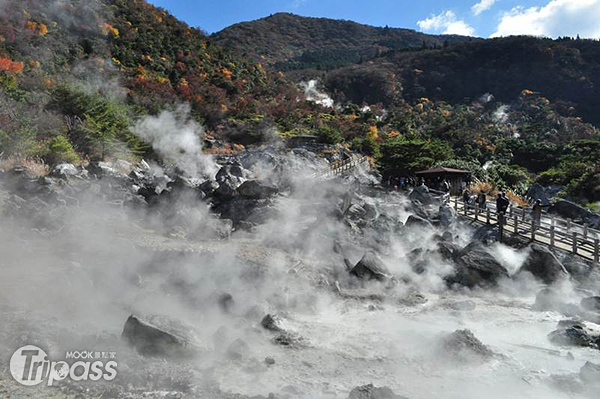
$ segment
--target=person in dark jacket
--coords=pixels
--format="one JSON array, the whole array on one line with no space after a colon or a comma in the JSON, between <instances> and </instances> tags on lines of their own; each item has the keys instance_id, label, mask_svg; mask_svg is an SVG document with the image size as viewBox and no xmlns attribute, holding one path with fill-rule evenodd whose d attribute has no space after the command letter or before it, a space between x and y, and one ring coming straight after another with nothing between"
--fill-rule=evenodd
<instances>
[{"instance_id":1,"label":"person in dark jacket","mask_svg":"<svg viewBox=\"0 0 600 399\"><path fill-rule=\"evenodd\" d=\"M477 202L478 204L480 209L486 209L486 204L487 198L485 192L482 190L481 190L477 197Z\"/></svg>"}]
</instances>

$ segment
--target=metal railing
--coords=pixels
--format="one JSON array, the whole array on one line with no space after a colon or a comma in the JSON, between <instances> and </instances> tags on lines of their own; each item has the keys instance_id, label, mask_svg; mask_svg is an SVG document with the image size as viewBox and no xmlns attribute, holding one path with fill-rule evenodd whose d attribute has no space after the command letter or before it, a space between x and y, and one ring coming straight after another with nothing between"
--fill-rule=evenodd
<instances>
[{"instance_id":1,"label":"metal railing","mask_svg":"<svg viewBox=\"0 0 600 399\"><path fill-rule=\"evenodd\" d=\"M468 204L458 198L454 198L454 207L458 214L481 223L494 224L500 225L500 235L505 231L521 236L554 248L572 253L593 261L599 264L600 252L600 231L578 224L546 214L537 221L523 208L510 207L504 215L500 215L494 205L490 204L485 208L481 208L476 204ZM504 217L504 224L498 221Z\"/></svg>"}]
</instances>

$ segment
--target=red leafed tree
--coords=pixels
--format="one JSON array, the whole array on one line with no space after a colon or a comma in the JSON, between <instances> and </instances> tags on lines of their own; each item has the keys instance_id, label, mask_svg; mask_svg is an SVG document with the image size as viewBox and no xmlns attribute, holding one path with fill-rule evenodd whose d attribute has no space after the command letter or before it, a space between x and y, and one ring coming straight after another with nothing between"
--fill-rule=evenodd
<instances>
[{"instance_id":1,"label":"red leafed tree","mask_svg":"<svg viewBox=\"0 0 600 399\"><path fill-rule=\"evenodd\" d=\"M22 72L24 67L24 63L22 62L17 62L12 60L8 58L0 58L0 70L9 72L17 74Z\"/></svg>"}]
</instances>

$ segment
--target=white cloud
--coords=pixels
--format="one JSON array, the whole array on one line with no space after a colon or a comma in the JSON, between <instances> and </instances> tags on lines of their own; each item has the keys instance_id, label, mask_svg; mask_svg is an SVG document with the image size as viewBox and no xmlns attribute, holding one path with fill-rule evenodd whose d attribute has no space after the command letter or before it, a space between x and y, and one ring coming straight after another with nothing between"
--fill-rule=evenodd
<instances>
[{"instance_id":1,"label":"white cloud","mask_svg":"<svg viewBox=\"0 0 600 399\"><path fill-rule=\"evenodd\" d=\"M295 9L299 8L305 4L307 0L293 0L292 4L292 8L296 8Z\"/></svg>"},{"instance_id":2,"label":"white cloud","mask_svg":"<svg viewBox=\"0 0 600 399\"><path fill-rule=\"evenodd\" d=\"M462 20L458 19L456 15L453 11L448 10L441 13L419 21L417 23L421 31L439 34L453 34L469 36L474 35L474 29Z\"/></svg>"},{"instance_id":3,"label":"white cloud","mask_svg":"<svg viewBox=\"0 0 600 399\"><path fill-rule=\"evenodd\" d=\"M480 2L472 6L471 9L474 15L478 15L485 11L489 9L495 4L497 0L481 0Z\"/></svg>"},{"instance_id":4,"label":"white cloud","mask_svg":"<svg viewBox=\"0 0 600 399\"><path fill-rule=\"evenodd\" d=\"M596 38L600 37L600 0L551 0L545 6L528 8L516 7L503 15L492 37L515 35L530 35L554 37L563 36L574 36L591 37Z\"/></svg>"}]
</instances>

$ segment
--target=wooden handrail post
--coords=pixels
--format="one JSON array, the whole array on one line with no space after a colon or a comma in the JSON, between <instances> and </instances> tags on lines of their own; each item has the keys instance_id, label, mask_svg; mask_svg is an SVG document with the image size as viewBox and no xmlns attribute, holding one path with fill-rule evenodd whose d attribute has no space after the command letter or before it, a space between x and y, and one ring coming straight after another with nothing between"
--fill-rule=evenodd
<instances>
[{"instance_id":1,"label":"wooden handrail post","mask_svg":"<svg viewBox=\"0 0 600 399\"><path fill-rule=\"evenodd\" d=\"M552 225L550 227L550 247L554 247L555 243L555 227L556 226Z\"/></svg>"},{"instance_id":2,"label":"wooden handrail post","mask_svg":"<svg viewBox=\"0 0 600 399\"><path fill-rule=\"evenodd\" d=\"M525 218L525 208L522 208L522 219L524 222Z\"/></svg>"},{"instance_id":3,"label":"wooden handrail post","mask_svg":"<svg viewBox=\"0 0 600 399\"><path fill-rule=\"evenodd\" d=\"M499 227L499 242L502 243L503 241L504 223L504 215L502 214L498 214L497 218Z\"/></svg>"},{"instance_id":4,"label":"wooden handrail post","mask_svg":"<svg viewBox=\"0 0 600 399\"><path fill-rule=\"evenodd\" d=\"M577 254L578 243L577 242L577 232L573 232L572 235L572 239L573 241L572 246L572 250L574 254Z\"/></svg>"},{"instance_id":5,"label":"wooden handrail post","mask_svg":"<svg viewBox=\"0 0 600 399\"><path fill-rule=\"evenodd\" d=\"M594 241L594 262L597 263L599 262L600 258L600 241L597 237Z\"/></svg>"},{"instance_id":6,"label":"wooden handrail post","mask_svg":"<svg viewBox=\"0 0 600 399\"><path fill-rule=\"evenodd\" d=\"M589 226L585 225L583 227L583 235L584 239L587 239L588 235L588 227Z\"/></svg>"},{"instance_id":7,"label":"wooden handrail post","mask_svg":"<svg viewBox=\"0 0 600 399\"><path fill-rule=\"evenodd\" d=\"M509 217L512 217L513 215L513 205L511 204L509 208Z\"/></svg>"},{"instance_id":8,"label":"wooden handrail post","mask_svg":"<svg viewBox=\"0 0 600 399\"><path fill-rule=\"evenodd\" d=\"M571 230L571 220L569 217L567 220L567 230Z\"/></svg>"},{"instance_id":9,"label":"wooden handrail post","mask_svg":"<svg viewBox=\"0 0 600 399\"><path fill-rule=\"evenodd\" d=\"M518 234L518 217L516 214L512 217L514 218L514 233L517 234Z\"/></svg>"},{"instance_id":10,"label":"wooden handrail post","mask_svg":"<svg viewBox=\"0 0 600 399\"><path fill-rule=\"evenodd\" d=\"M455 198L455 204L454 202L455 207L455 211L458 211L458 198Z\"/></svg>"},{"instance_id":11,"label":"wooden handrail post","mask_svg":"<svg viewBox=\"0 0 600 399\"><path fill-rule=\"evenodd\" d=\"M486 212L486 223L489 224L490 224L490 209L488 208Z\"/></svg>"},{"instance_id":12,"label":"wooden handrail post","mask_svg":"<svg viewBox=\"0 0 600 399\"><path fill-rule=\"evenodd\" d=\"M535 230L536 226L535 225L535 221L532 220L531 225L531 237L532 241L535 240Z\"/></svg>"}]
</instances>

